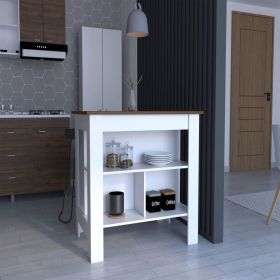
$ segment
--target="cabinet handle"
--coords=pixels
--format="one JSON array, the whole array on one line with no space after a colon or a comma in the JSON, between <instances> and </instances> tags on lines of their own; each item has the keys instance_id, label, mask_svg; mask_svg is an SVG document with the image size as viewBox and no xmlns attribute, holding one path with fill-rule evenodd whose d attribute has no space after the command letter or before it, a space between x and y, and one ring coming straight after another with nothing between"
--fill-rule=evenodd
<instances>
[{"instance_id":1,"label":"cabinet handle","mask_svg":"<svg viewBox=\"0 0 280 280\"><path fill-rule=\"evenodd\" d=\"M15 134L17 133L13 131L9 131L6 133L11 134Z\"/></svg>"},{"instance_id":2,"label":"cabinet handle","mask_svg":"<svg viewBox=\"0 0 280 280\"><path fill-rule=\"evenodd\" d=\"M48 131L43 130L41 130L37 132L41 133L46 133Z\"/></svg>"},{"instance_id":3,"label":"cabinet handle","mask_svg":"<svg viewBox=\"0 0 280 280\"><path fill-rule=\"evenodd\" d=\"M51 40L47 40L47 43L53 43L53 41Z\"/></svg>"},{"instance_id":4,"label":"cabinet handle","mask_svg":"<svg viewBox=\"0 0 280 280\"><path fill-rule=\"evenodd\" d=\"M8 157L16 157L16 155L14 154L9 154Z\"/></svg>"},{"instance_id":5,"label":"cabinet handle","mask_svg":"<svg viewBox=\"0 0 280 280\"><path fill-rule=\"evenodd\" d=\"M34 39L34 42L41 42L41 40L39 39Z\"/></svg>"},{"instance_id":6,"label":"cabinet handle","mask_svg":"<svg viewBox=\"0 0 280 280\"><path fill-rule=\"evenodd\" d=\"M7 179L9 180L13 180L17 178L18 177L11 176Z\"/></svg>"}]
</instances>

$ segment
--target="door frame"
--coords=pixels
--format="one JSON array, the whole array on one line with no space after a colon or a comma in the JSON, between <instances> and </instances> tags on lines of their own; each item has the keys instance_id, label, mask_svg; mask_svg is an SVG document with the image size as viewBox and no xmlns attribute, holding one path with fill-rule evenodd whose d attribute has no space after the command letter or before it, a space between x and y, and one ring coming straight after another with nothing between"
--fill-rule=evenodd
<instances>
[{"instance_id":1,"label":"door frame","mask_svg":"<svg viewBox=\"0 0 280 280\"><path fill-rule=\"evenodd\" d=\"M232 55L233 43L234 43L232 39L233 21L233 15L235 14L248 15L256 17L268 18L273 20L273 24L272 53L272 75L271 94L272 92L271 99L271 104L270 121L269 146L269 169L271 169L271 164L272 142L272 115L273 111L274 95L274 62L275 40L275 17L270 15L261 14L244 11L232 10L231 13L230 19L231 23L231 27L230 38L231 36L230 45L230 102L229 107L230 111L229 132L229 169L230 173L232 170L233 160L233 155L232 144L233 140L232 133L233 126L232 109L232 100L233 96L232 91L232 82L233 82L232 78L233 74L232 67L232 59L233 59Z\"/></svg>"}]
</instances>

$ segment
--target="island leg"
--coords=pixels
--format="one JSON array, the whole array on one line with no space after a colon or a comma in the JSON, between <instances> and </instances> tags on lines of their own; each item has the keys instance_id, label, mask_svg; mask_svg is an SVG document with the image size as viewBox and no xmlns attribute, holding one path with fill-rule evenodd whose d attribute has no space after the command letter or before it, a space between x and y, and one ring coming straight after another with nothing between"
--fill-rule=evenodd
<instances>
[{"instance_id":1,"label":"island leg","mask_svg":"<svg viewBox=\"0 0 280 280\"><path fill-rule=\"evenodd\" d=\"M189 140L188 147L188 167L189 165L188 172L188 239L187 241L188 245L198 244L198 213L199 191L199 115L190 115L189 118L189 137L188 142Z\"/></svg>"},{"instance_id":2,"label":"island leg","mask_svg":"<svg viewBox=\"0 0 280 280\"><path fill-rule=\"evenodd\" d=\"M93 127L90 121L90 129L88 141L88 167L90 171L88 175L89 181L89 187L88 189L89 193L88 197L89 199L88 203L89 207L89 220L90 224L89 229L89 258L91 263L104 262L104 251L103 208L103 135L96 125Z\"/></svg>"}]
</instances>

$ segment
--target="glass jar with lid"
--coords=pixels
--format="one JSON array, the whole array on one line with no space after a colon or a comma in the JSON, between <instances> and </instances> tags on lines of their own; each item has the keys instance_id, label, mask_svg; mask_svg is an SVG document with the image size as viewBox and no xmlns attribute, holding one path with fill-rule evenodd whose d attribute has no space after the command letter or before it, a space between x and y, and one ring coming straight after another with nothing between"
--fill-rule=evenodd
<instances>
[{"instance_id":1,"label":"glass jar with lid","mask_svg":"<svg viewBox=\"0 0 280 280\"><path fill-rule=\"evenodd\" d=\"M105 144L106 148L106 166L109 168L115 168L119 167L119 161L120 147L120 143L119 143L114 140L113 140L110 142Z\"/></svg>"},{"instance_id":2,"label":"glass jar with lid","mask_svg":"<svg viewBox=\"0 0 280 280\"><path fill-rule=\"evenodd\" d=\"M127 143L125 146L121 147L120 160L120 165L119 163L120 168L124 168L122 169L128 168L133 166L133 146L131 146Z\"/></svg>"}]
</instances>

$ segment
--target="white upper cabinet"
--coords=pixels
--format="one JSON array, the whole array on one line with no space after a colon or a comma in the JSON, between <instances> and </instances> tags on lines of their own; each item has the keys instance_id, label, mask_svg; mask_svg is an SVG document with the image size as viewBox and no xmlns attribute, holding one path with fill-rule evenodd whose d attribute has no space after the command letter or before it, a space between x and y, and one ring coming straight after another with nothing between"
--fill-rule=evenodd
<instances>
[{"instance_id":1,"label":"white upper cabinet","mask_svg":"<svg viewBox=\"0 0 280 280\"><path fill-rule=\"evenodd\" d=\"M0 0L0 56L4 56L19 57L19 49L20 45L19 40L19 29L18 0Z\"/></svg>"},{"instance_id":2,"label":"white upper cabinet","mask_svg":"<svg viewBox=\"0 0 280 280\"><path fill-rule=\"evenodd\" d=\"M91 28L87 27L82 27L82 31L80 32L79 45L79 53L80 57L79 61L80 71L80 79L79 83L80 85L79 104L80 110L89 111L97 111L102 109L102 55L102 29Z\"/></svg>"},{"instance_id":3,"label":"white upper cabinet","mask_svg":"<svg viewBox=\"0 0 280 280\"><path fill-rule=\"evenodd\" d=\"M110 30L98 28L82 27L79 37L79 54L80 78L79 109L85 111L122 111L122 32L117 30Z\"/></svg>"}]
</instances>

